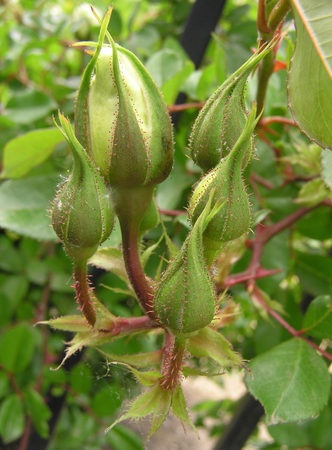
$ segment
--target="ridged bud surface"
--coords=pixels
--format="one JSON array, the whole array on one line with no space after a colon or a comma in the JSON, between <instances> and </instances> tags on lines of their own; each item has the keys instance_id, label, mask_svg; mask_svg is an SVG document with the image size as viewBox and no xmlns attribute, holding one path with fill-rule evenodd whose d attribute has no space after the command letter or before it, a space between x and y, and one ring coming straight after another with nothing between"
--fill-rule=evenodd
<instances>
[{"instance_id":1,"label":"ridged bud surface","mask_svg":"<svg viewBox=\"0 0 332 450\"><path fill-rule=\"evenodd\" d=\"M97 48L94 55L83 76L76 106L75 133L81 143L88 151L108 183L113 186L128 188L143 186L156 185L167 177L172 167L173 159L173 138L170 117L160 92L148 72L134 54L118 45L108 36L110 44L103 44L106 31L103 22Z\"/></svg>"},{"instance_id":2,"label":"ridged bud surface","mask_svg":"<svg viewBox=\"0 0 332 450\"><path fill-rule=\"evenodd\" d=\"M216 298L213 284L210 277L204 256L203 241L203 232L218 210L218 206L211 210L211 202L208 203L189 234L180 252L170 263L159 283L154 300L154 309L158 318L163 325L171 330L174 335L181 335L196 331L210 324L213 319L215 311L215 302Z\"/></svg>"},{"instance_id":3,"label":"ridged bud surface","mask_svg":"<svg viewBox=\"0 0 332 450\"><path fill-rule=\"evenodd\" d=\"M248 149L248 143L251 139L257 122L255 119L256 108L253 108L247 119L245 126L238 140L235 144L231 152L211 171L203 177L196 187L190 200L188 212L190 218L193 223L197 221L205 206L212 192L213 192L213 204L219 203L223 205L215 216L208 225L204 233L204 244L213 246L213 242L218 243L222 243L235 239L248 232L250 225L250 209L249 200L242 174L242 163Z\"/></svg>"},{"instance_id":4,"label":"ridged bud surface","mask_svg":"<svg viewBox=\"0 0 332 450\"><path fill-rule=\"evenodd\" d=\"M73 167L70 176L60 187L53 202L52 217L52 225L57 235L63 243L68 256L74 260L86 260L94 254L98 246L110 235L113 226L114 216L109 190L99 172L94 166L88 155L75 137L74 132L69 122L64 116L60 115L61 130L68 142L73 156Z\"/></svg>"},{"instance_id":5,"label":"ridged bud surface","mask_svg":"<svg viewBox=\"0 0 332 450\"><path fill-rule=\"evenodd\" d=\"M228 155L239 138L245 125L247 118L247 113L244 101L244 93L247 79L251 72L257 65L262 58L272 49L268 47L255 54L216 90L207 101L205 105L197 117L194 124L190 138L190 148L192 158L205 172L215 167L224 157ZM254 144L253 137L251 137L246 144L247 146L242 164L244 168L252 156Z\"/></svg>"}]
</instances>

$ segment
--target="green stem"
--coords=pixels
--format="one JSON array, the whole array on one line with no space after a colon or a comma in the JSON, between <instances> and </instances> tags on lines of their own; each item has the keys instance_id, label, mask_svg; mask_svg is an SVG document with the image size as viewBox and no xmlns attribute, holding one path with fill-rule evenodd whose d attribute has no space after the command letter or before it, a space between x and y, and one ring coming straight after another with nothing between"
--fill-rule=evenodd
<instances>
[{"instance_id":1,"label":"green stem","mask_svg":"<svg viewBox=\"0 0 332 450\"><path fill-rule=\"evenodd\" d=\"M270 13L268 15L266 8L267 0L259 0L257 18L257 27L260 34L260 46L264 45L272 40L275 33L281 25L290 8L290 4L289 0L279 0ZM263 110L265 101L268 84L270 78L273 72L275 60L275 53L272 51L265 56L260 65L258 75L258 85L256 98L257 104L257 118Z\"/></svg>"},{"instance_id":2,"label":"green stem","mask_svg":"<svg viewBox=\"0 0 332 450\"><path fill-rule=\"evenodd\" d=\"M74 281L74 286L76 294L76 299L79 305L81 310L89 324L92 326L94 326L96 319L96 313L91 299L90 292L92 288L89 284L87 270L86 261L82 262L75 262L73 275Z\"/></svg>"},{"instance_id":3,"label":"green stem","mask_svg":"<svg viewBox=\"0 0 332 450\"><path fill-rule=\"evenodd\" d=\"M264 107L265 100L269 79L273 72L274 64L275 57L273 51L270 51L263 59L259 68L258 75L258 84L256 97L257 107L257 117L260 115Z\"/></svg>"},{"instance_id":4,"label":"green stem","mask_svg":"<svg viewBox=\"0 0 332 450\"><path fill-rule=\"evenodd\" d=\"M267 23L266 10L266 0L259 0L258 2L257 17L257 28L260 34L264 35L269 33L271 31L270 30Z\"/></svg>"},{"instance_id":5,"label":"green stem","mask_svg":"<svg viewBox=\"0 0 332 450\"><path fill-rule=\"evenodd\" d=\"M141 264L139 249L139 239L140 225L143 218L150 205L153 195L154 186L143 186L141 187L120 187L112 189L112 198L115 210L120 223L122 238L123 256L127 273L130 281L134 289L140 304L144 312L153 320L158 322L153 309L154 290L152 284L145 274Z\"/></svg>"},{"instance_id":6,"label":"green stem","mask_svg":"<svg viewBox=\"0 0 332 450\"><path fill-rule=\"evenodd\" d=\"M165 390L170 390L172 391L176 389L179 383L182 372L183 360L185 354L186 346L186 339L175 337L168 332L166 332L165 339L165 345L163 351L163 356L162 367L161 371L162 375L160 383L161 388Z\"/></svg>"},{"instance_id":7,"label":"green stem","mask_svg":"<svg viewBox=\"0 0 332 450\"><path fill-rule=\"evenodd\" d=\"M268 18L268 25L269 29L273 32L276 30L290 10L291 8L290 1L288 0L279 0L278 2L272 10Z\"/></svg>"}]
</instances>

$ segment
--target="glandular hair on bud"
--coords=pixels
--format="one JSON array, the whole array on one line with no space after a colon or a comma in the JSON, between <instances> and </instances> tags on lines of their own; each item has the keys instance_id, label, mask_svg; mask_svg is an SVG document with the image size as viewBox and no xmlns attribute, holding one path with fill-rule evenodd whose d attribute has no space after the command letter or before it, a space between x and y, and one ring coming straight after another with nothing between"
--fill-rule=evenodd
<instances>
[{"instance_id":1,"label":"glandular hair on bud","mask_svg":"<svg viewBox=\"0 0 332 450\"><path fill-rule=\"evenodd\" d=\"M55 231L62 242L69 257L75 261L85 261L93 255L100 244L107 239L113 228L114 216L109 189L106 185L103 178L92 162L89 156L77 140L69 121L63 116L59 114L59 119L62 126L60 129L68 142L73 156L73 167L69 178L60 186L53 202L52 215L52 224Z\"/></svg>"},{"instance_id":2,"label":"glandular hair on bud","mask_svg":"<svg viewBox=\"0 0 332 450\"><path fill-rule=\"evenodd\" d=\"M88 151L91 157L99 168L107 183L118 188L133 188L143 186L156 185L167 177L172 167L173 159L173 139L171 121L165 104L159 90L144 66L133 53L114 43L112 39L108 36L110 44L104 44L106 29L103 22L95 55L84 73L76 104L75 119L75 133L81 143Z\"/></svg>"},{"instance_id":3,"label":"glandular hair on bud","mask_svg":"<svg viewBox=\"0 0 332 450\"><path fill-rule=\"evenodd\" d=\"M209 223L217 213L219 209L219 204L211 209L211 199L207 203L184 243L178 255L172 260L161 278L157 288L154 300L154 310L160 322L166 327L170 329L175 336L180 336L194 332L209 325L213 319L215 311L216 297L213 284L205 261L203 245L203 233Z\"/></svg>"},{"instance_id":4,"label":"glandular hair on bud","mask_svg":"<svg viewBox=\"0 0 332 450\"><path fill-rule=\"evenodd\" d=\"M210 222L206 228L204 235L204 243L207 252L216 250L219 244L233 240L248 232L251 218L249 200L242 174L242 162L248 148L248 143L251 138L258 119L255 119L256 110L255 106L249 114L244 128L239 138L230 153L224 158L220 162L216 167L204 176L195 188L189 203L188 213L190 218L193 223L197 221L213 191L213 204L223 204L223 206Z\"/></svg>"},{"instance_id":5,"label":"glandular hair on bud","mask_svg":"<svg viewBox=\"0 0 332 450\"><path fill-rule=\"evenodd\" d=\"M265 55L271 50L271 46L268 46L259 53L255 54L247 61L216 90L207 101L195 120L189 141L192 159L198 165L206 172L215 167L222 159L228 155L240 136L247 120L247 113L244 101L244 93L247 79L251 72L258 64ZM242 162L243 169L251 159L254 147L253 136L247 140L245 155Z\"/></svg>"}]
</instances>

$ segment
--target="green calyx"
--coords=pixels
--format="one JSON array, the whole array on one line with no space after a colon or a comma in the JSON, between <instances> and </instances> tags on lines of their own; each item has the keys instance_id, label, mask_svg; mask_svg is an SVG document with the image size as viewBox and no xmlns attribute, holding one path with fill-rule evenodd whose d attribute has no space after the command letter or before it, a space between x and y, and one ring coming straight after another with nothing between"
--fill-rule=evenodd
<instances>
[{"instance_id":1,"label":"green calyx","mask_svg":"<svg viewBox=\"0 0 332 450\"><path fill-rule=\"evenodd\" d=\"M73 129L69 122L63 115L59 114L60 124L59 128L69 144L73 157L73 167L69 178L60 186L53 203L52 216L52 224L55 231L62 242L69 257L76 261L86 260L94 254L98 246L110 235L113 226L114 216L109 190L99 172L84 149L75 137Z\"/></svg>"},{"instance_id":2,"label":"green calyx","mask_svg":"<svg viewBox=\"0 0 332 450\"><path fill-rule=\"evenodd\" d=\"M255 54L222 84L210 97L196 119L192 131L190 138L190 146L192 158L205 172L213 168L219 163L221 159L227 156L239 138L245 125L247 118L247 113L244 101L244 92L248 76L251 72L258 64L271 50L275 42L272 42L269 46L265 47L261 52ZM244 159L242 163L244 168L250 160L252 156L254 145L253 136L248 140Z\"/></svg>"},{"instance_id":3,"label":"green calyx","mask_svg":"<svg viewBox=\"0 0 332 450\"><path fill-rule=\"evenodd\" d=\"M99 39L95 53L83 76L76 106L76 134L82 145L86 148L107 182L113 187L122 188L134 188L142 186L156 185L167 177L171 169L173 160L173 141L171 121L161 95L153 80L139 60L129 51L115 44L111 37L107 33L107 24L109 20L110 12L102 21ZM103 44L106 34L110 44Z\"/></svg>"},{"instance_id":4,"label":"green calyx","mask_svg":"<svg viewBox=\"0 0 332 450\"><path fill-rule=\"evenodd\" d=\"M256 125L259 118L255 119L256 109L254 106L249 114L243 130L239 138L230 153L224 158L220 162L215 168L203 177L196 187L190 200L188 212L192 223L196 223L210 198L213 191L212 204L223 204L223 206L213 218L207 226L204 232L204 241L205 255L210 263L215 251L219 248L221 244L237 238L249 231L251 217L249 200L242 174L243 160L247 156L248 144L251 139Z\"/></svg>"},{"instance_id":5,"label":"green calyx","mask_svg":"<svg viewBox=\"0 0 332 450\"><path fill-rule=\"evenodd\" d=\"M184 335L198 330L210 324L214 317L216 300L214 287L210 277L204 256L203 241L203 232L216 215L222 206L216 203L214 207L211 206L213 194L210 198L183 245L182 249L179 253L170 263L163 275L158 285L154 300L154 309L157 316L161 323L170 330L176 336Z\"/></svg>"}]
</instances>

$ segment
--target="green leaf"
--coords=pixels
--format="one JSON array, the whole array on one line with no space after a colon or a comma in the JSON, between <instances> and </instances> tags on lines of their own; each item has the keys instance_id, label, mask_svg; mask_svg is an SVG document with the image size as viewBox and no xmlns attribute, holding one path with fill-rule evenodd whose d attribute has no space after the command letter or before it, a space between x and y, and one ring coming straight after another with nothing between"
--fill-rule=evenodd
<instances>
[{"instance_id":1,"label":"green leaf","mask_svg":"<svg viewBox=\"0 0 332 450\"><path fill-rule=\"evenodd\" d=\"M153 54L146 63L146 67L157 84L161 89L164 95L165 102L168 104L173 104L183 83L194 70L194 64L189 59L185 59L181 53L172 49L165 48Z\"/></svg>"},{"instance_id":2,"label":"green leaf","mask_svg":"<svg viewBox=\"0 0 332 450\"><path fill-rule=\"evenodd\" d=\"M330 193L325 184L323 180L319 178L320 179L314 179L309 181L303 185L296 200L296 203L309 207L317 205L323 201L328 197Z\"/></svg>"},{"instance_id":3,"label":"green leaf","mask_svg":"<svg viewBox=\"0 0 332 450\"><path fill-rule=\"evenodd\" d=\"M41 321L37 324L44 325L49 325L55 329L73 332L85 332L91 329L90 325L89 325L84 316L78 315L67 315L69 316L64 316L53 319L46 321Z\"/></svg>"},{"instance_id":4,"label":"green leaf","mask_svg":"<svg viewBox=\"0 0 332 450\"><path fill-rule=\"evenodd\" d=\"M327 186L331 189L332 189L332 154L330 150L325 149L322 151L321 158L321 174L324 181Z\"/></svg>"},{"instance_id":5,"label":"green leaf","mask_svg":"<svg viewBox=\"0 0 332 450\"><path fill-rule=\"evenodd\" d=\"M47 95L41 92L33 90L25 90L25 91L17 93L8 101L6 109L5 116L14 122L21 125L30 124L51 114L57 107L56 103Z\"/></svg>"},{"instance_id":6,"label":"green leaf","mask_svg":"<svg viewBox=\"0 0 332 450\"><path fill-rule=\"evenodd\" d=\"M0 399L1 399L6 396L7 396L11 389L10 388L10 383L7 374L6 374L2 371L0 371Z\"/></svg>"},{"instance_id":7,"label":"green leaf","mask_svg":"<svg viewBox=\"0 0 332 450\"><path fill-rule=\"evenodd\" d=\"M26 276L20 275L14 275L2 274L2 277L0 274L0 301L1 305L0 324L3 325L10 321L10 320L18 309L22 301L26 298L28 291L29 287L29 283ZM2 253L5 254L7 259L7 253Z\"/></svg>"},{"instance_id":8,"label":"green leaf","mask_svg":"<svg viewBox=\"0 0 332 450\"><path fill-rule=\"evenodd\" d=\"M319 413L327 403L330 391L330 377L326 365L322 359L305 341L295 338L278 345L269 351L254 358L249 365L250 372L245 379L250 393L263 404L269 421L275 423L286 421L298 421L313 417Z\"/></svg>"},{"instance_id":9,"label":"green leaf","mask_svg":"<svg viewBox=\"0 0 332 450\"><path fill-rule=\"evenodd\" d=\"M315 296L328 294L332 292L332 261L330 257L314 254L299 252L295 252L294 255L296 273L299 276L302 289Z\"/></svg>"},{"instance_id":10,"label":"green leaf","mask_svg":"<svg viewBox=\"0 0 332 450\"><path fill-rule=\"evenodd\" d=\"M129 367L131 371L133 366L140 368L145 368L160 364L161 362L161 350L156 350L151 352L145 353L128 354L122 355L112 354L103 351L99 349L100 352L108 359L112 362L119 363L123 363ZM155 381L156 377L153 377L153 381Z\"/></svg>"},{"instance_id":11,"label":"green leaf","mask_svg":"<svg viewBox=\"0 0 332 450\"><path fill-rule=\"evenodd\" d=\"M209 327L205 327L194 334L188 340L187 348L190 353L197 357L209 357L218 363L222 369L242 365L241 356L233 350L230 343L217 331Z\"/></svg>"},{"instance_id":12,"label":"green leaf","mask_svg":"<svg viewBox=\"0 0 332 450\"><path fill-rule=\"evenodd\" d=\"M51 204L51 200L54 195L56 184L59 180L57 175L51 174L50 175L36 176L23 179L5 181L0 187L0 226L19 234L39 240L58 240L50 224L50 220L48 210Z\"/></svg>"},{"instance_id":13,"label":"green leaf","mask_svg":"<svg viewBox=\"0 0 332 450\"><path fill-rule=\"evenodd\" d=\"M25 419L23 405L21 400L17 394L10 394L2 403L0 407L0 435L5 445L19 438L22 434L24 430Z\"/></svg>"},{"instance_id":14,"label":"green leaf","mask_svg":"<svg viewBox=\"0 0 332 450\"><path fill-rule=\"evenodd\" d=\"M332 339L332 300L330 296L320 296L310 303L309 307L305 315L302 328L306 330L309 334L315 337L322 339Z\"/></svg>"},{"instance_id":15,"label":"green leaf","mask_svg":"<svg viewBox=\"0 0 332 450\"><path fill-rule=\"evenodd\" d=\"M91 370L89 366L84 363L79 363L70 371L69 378L70 384L74 392L87 394L90 392L92 385L92 381L93 375Z\"/></svg>"},{"instance_id":16,"label":"green leaf","mask_svg":"<svg viewBox=\"0 0 332 450\"><path fill-rule=\"evenodd\" d=\"M124 265L122 252L118 248L106 247L102 247L89 259L88 263L93 265L97 267L114 273L121 279L127 283L128 279Z\"/></svg>"},{"instance_id":17,"label":"green leaf","mask_svg":"<svg viewBox=\"0 0 332 450\"><path fill-rule=\"evenodd\" d=\"M133 431L125 426L121 425L116 425L112 430L112 432L106 435L107 440L113 450L144 450L145 447L140 437Z\"/></svg>"},{"instance_id":18,"label":"green leaf","mask_svg":"<svg viewBox=\"0 0 332 450\"><path fill-rule=\"evenodd\" d=\"M332 448L332 428L330 425L332 422L332 407L331 403L320 413L318 417L313 420L308 420L298 423L284 423L268 427L269 433L277 443L287 445L287 448L298 449L298 448L327 449L325 450ZM279 445L278 450L281 449Z\"/></svg>"},{"instance_id":19,"label":"green leaf","mask_svg":"<svg viewBox=\"0 0 332 450\"><path fill-rule=\"evenodd\" d=\"M332 78L332 44L331 31L332 9L332 4L330 0L315 0L315 3L311 0L291 0L297 12L320 58L331 78Z\"/></svg>"},{"instance_id":20,"label":"green leaf","mask_svg":"<svg viewBox=\"0 0 332 450\"><path fill-rule=\"evenodd\" d=\"M14 246L12 240L8 239L10 238L4 234L0 236L0 254L4 255L5 254L7 258L0 258L0 268L6 272L21 273L25 268L25 264L23 260L22 256L18 249ZM1 211L0 214L1 216Z\"/></svg>"},{"instance_id":21,"label":"green leaf","mask_svg":"<svg viewBox=\"0 0 332 450\"><path fill-rule=\"evenodd\" d=\"M3 169L1 174L2 178L20 178L27 174L30 170L44 161L52 154L54 148L59 142L63 141L63 137L59 130L55 128L51 128L47 129L35 130L17 137L8 142L4 148L3 161Z\"/></svg>"},{"instance_id":22,"label":"green leaf","mask_svg":"<svg viewBox=\"0 0 332 450\"><path fill-rule=\"evenodd\" d=\"M178 386L176 390L174 392L172 398L172 410L175 415L176 416L183 422L187 424L191 427L196 431L195 427L190 418L187 410L186 403L181 386Z\"/></svg>"},{"instance_id":23,"label":"green leaf","mask_svg":"<svg viewBox=\"0 0 332 450\"><path fill-rule=\"evenodd\" d=\"M175 166L169 177L162 183L158 187L157 193L156 195L157 203L161 209L172 209L177 208L185 190L191 187L193 181L193 177L181 171L179 167Z\"/></svg>"},{"instance_id":24,"label":"green leaf","mask_svg":"<svg viewBox=\"0 0 332 450\"><path fill-rule=\"evenodd\" d=\"M309 137L323 147L327 147L332 148L332 130L330 117L332 117L332 83L331 76L327 71L307 30L301 16L295 8L294 13L297 32L297 41L293 58L289 71L288 84L288 88L289 104L293 114L300 127ZM328 17L331 11L332 2L320 0L318 4L325 4L325 13L328 26L330 21ZM324 25L325 30L321 42L325 41L331 50L332 40L329 38L330 32ZM316 10L316 3L315 7L310 10L314 13ZM298 0L294 3L300 3ZM325 20L322 16L321 20ZM332 52L329 50L330 56Z\"/></svg>"},{"instance_id":25,"label":"green leaf","mask_svg":"<svg viewBox=\"0 0 332 450\"><path fill-rule=\"evenodd\" d=\"M120 407L123 400L123 394L121 390L118 385L113 383L113 384L102 386L92 398L91 402L91 406L94 412L100 417L111 417Z\"/></svg>"},{"instance_id":26,"label":"green leaf","mask_svg":"<svg viewBox=\"0 0 332 450\"><path fill-rule=\"evenodd\" d=\"M135 368L129 364L129 360L133 363L137 362L137 366L141 368L150 365L150 357L152 356L153 360L158 355L158 351L150 353L131 355L125 355L115 356L114 359L113 364L120 364L124 366L130 370L138 382L144 386L154 386L160 377L160 373L156 371L140 371ZM141 358L143 362L141 363L137 361ZM159 364L160 362L160 352L159 355ZM104 352L101 353L105 354Z\"/></svg>"},{"instance_id":27,"label":"green leaf","mask_svg":"<svg viewBox=\"0 0 332 450\"><path fill-rule=\"evenodd\" d=\"M110 431L118 423L128 419L137 419L153 414L150 432L150 436L160 428L165 419L171 404L172 392L164 390L158 385L147 391L134 400L127 412L114 422L111 426L107 428L106 432Z\"/></svg>"},{"instance_id":28,"label":"green leaf","mask_svg":"<svg viewBox=\"0 0 332 450\"><path fill-rule=\"evenodd\" d=\"M303 235L308 237L312 239L321 240L331 239L331 233L332 213L331 209L324 206L322 206L307 214L301 219L297 222L296 229ZM332 154L329 150L328 149L329 154Z\"/></svg>"},{"instance_id":29,"label":"green leaf","mask_svg":"<svg viewBox=\"0 0 332 450\"><path fill-rule=\"evenodd\" d=\"M0 364L7 370L12 373L19 373L24 371L33 359L36 347L36 338L35 331L29 326L23 323L15 326L2 334L0 341Z\"/></svg>"},{"instance_id":30,"label":"green leaf","mask_svg":"<svg viewBox=\"0 0 332 450\"><path fill-rule=\"evenodd\" d=\"M49 408L45 403L42 397L38 392L33 389L28 389L24 394L24 399L26 408L34 426L37 431L43 438L47 438L49 434L49 430L48 421L52 414Z\"/></svg>"}]
</instances>

